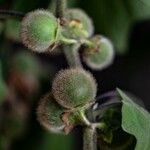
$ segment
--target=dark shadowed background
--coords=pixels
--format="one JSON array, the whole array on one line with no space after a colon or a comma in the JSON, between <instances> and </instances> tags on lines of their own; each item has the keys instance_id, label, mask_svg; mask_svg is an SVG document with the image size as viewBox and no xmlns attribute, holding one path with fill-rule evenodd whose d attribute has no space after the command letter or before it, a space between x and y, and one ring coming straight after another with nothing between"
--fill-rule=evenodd
<instances>
[{"instance_id":1,"label":"dark shadowed background","mask_svg":"<svg viewBox=\"0 0 150 150\"><path fill-rule=\"evenodd\" d=\"M143 100L146 108L150 111L150 40L150 1L146 0L97 0L69 0L69 7L82 7L93 19L95 27L95 33L102 34L109 37L114 44L116 55L114 63L107 69L100 71L93 71L85 65L83 66L92 72L97 80L98 84L98 95L108 91L114 90L117 87L130 92ZM29 114L25 132L14 139L11 143L8 149L13 150L26 150L24 149L33 150L71 150L82 149L82 129L78 126L69 136L54 135L45 131L36 120L36 106L41 96L51 89L51 82L56 72L62 68L67 68L67 63L63 54L49 56L45 54L34 54L38 59L44 69L45 73L40 81L40 89L38 93L34 98L35 99L32 104L32 108ZM14 37L18 32L18 28L14 23L8 25L7 21L2 20L3 28L0 33L0 58L2 62L4 78L7 82L8 75L7 74L10 67L9 62L17 52L25 48ZM39 8L48 8L50 1L46 0L0 0L0 9L11 9L26 12ZM29 54L31 52L26 50ZM0 132L1 137L2 132Z\"/></svg>"}]
</instances>

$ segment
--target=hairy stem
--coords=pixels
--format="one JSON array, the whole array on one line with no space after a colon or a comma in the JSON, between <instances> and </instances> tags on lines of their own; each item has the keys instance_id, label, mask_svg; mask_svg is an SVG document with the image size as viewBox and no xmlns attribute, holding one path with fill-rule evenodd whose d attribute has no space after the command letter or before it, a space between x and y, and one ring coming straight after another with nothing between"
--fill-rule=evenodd
<instances>
[{"instance_id":1,"label":"hairy stem","mask_svg":"<svg viewBox=\"0 0 150 150\"><path fill-rule=\"evenodd\" d=\"M83 150L97 150L97 140L96 129L91 127L92 126L88 127L85 127L83 133L84 131L83 136Z\"/></svg>"},{"instance_id":2,"label":"hairy stem","mask_svg":"<svg viewBox=\"0 0 150 150\"><path fill-rule=\"evenodd\" d=\"M16 11L10 10L0 10L0 19L13 18L17 18L21 19L26 15L24 13Z\"/></svg>"},{"instance_id":3,"label":"hairy stem","mask_svg":"<svg viewBox=\"0 0 150 150\"><path fill-rule=\"evenodd\" d=\"M56 5L57 1L55 0L51 0L50 5L49 3L48 9L54 14L56 14Z\"/></svg>"},{"instance_id":4,"label":"hairy stem","mask_svg":"<svg viewBox=\"0 0 150 150\"><path fill-rule=\"evenodd\" d=\"M71 65L69 66L74 68L77 67L82 67L82 65L80 59L78 49L79 51L80 44L76 43L75 44L64 46L64 53L68 62L68 64Z\"/></svg>"},{"instance_id":5,"label":"hairy stem","mask_svg":"<svg viewBox=\"0 0 150 150\"><path fill-rule=\"evenodd\" d=\"M55 0L57 1L56 6L56 16L59 18L64 18L65 12L67 5L67 0Z\"/></svg>"}]
</instances>

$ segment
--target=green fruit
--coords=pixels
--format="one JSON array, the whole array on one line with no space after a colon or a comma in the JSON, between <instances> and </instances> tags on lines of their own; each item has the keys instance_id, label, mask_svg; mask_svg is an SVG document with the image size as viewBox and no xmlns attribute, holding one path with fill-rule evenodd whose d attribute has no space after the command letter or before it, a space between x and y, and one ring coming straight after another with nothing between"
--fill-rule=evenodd
<instances>
[{"instance_id":1,"label":"green fruit","mask_svg":"<svg viewBox=\"0 0 150 150\"><path fill-rule=\"evenodd\" d=\"M66 12L66 16L65 16L67 21L68 21L67 25L63 28L63 33L61 33L65 36L63 37L69 38L78 39L90 37L93 33L94 32L93 23L91 19L83 10L79 9L70 9Z\"/></svg>"},{"instance_id":2,"label":"green fruit","mask_svg":"<svg viewBox=\"0 0 150 150\"><path fill-rule=\"evenodd\" d=\"M91 42L92 42L94 46L91 48L85 48L83 54L83 59L86 64L91 68L97 70L101 70L107 67L112 64L112 63L114 59L114 51L112 43L106 38L102 36L93 36L95 37L91 38Z\"/></svg>"},{"instance_id":3,"label":"green fruit","mask_svg":"<svg viewBox=\"0 0 150 150\"><path fill-rule=\"evenodd\" d=\"M92 75L88 72L83 70L84 69L66 69L68 70L63 70L58 73L55 78L53 82L52 88L52 92L54 97L59 104L66 108L67 108L71 109L79 106L83 106L89 103L95 98L97 89L96 82Z\"/></svg>"},{"instance_id":4,"label":"green fruit","mask_svg":"<svg viewBox=\"0 0 150 150\"><path fill-rule=\"evenodd\" d=\"M47 94L40 102L37 109L37 116L38 120L42 126L51 132L57 133L61 133L63 130L65 126L61 118L62 115L64 111L64 108L63 108L58 104L57 103L54 98L53 98L51 94Z\"/></svg>"},{"instance_id":5,"label":"green fruit","mask_svg":"<svg viewBox=\"0 0 150 150\"><path fill-rule=\"evenodd\" d=\"M37 10L27 14L22 21L21 26L21 37L23 44L29 48L30 49L37 52L44 52L57 41L58 31L59 33L59 27L57 19L49 12L44 10Z\"/></svg>"}]
</instances>

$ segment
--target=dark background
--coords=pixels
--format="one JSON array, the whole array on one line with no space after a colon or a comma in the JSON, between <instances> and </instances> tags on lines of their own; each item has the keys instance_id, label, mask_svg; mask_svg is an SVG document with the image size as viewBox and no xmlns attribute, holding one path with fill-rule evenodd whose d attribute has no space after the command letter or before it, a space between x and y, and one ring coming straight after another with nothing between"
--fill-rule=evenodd
<instances>
[{"instance_id":1,"label":"dark background","mask_svg":"<svg viewBox=\"0 0 150 150\"><path fill-rule=\"evenodd\" d=\"M113 90L117 87L132 93L138 97L143 100L146 108L150 111L150 99L149 101L150 93L150 20L150 16L149 12L150 8L150 2L148 6L148 4L141 0L134 0L130 2L132 0L120 0L119 2L116 0L111 1L109 0L69 0L70 6L82 7L91 17L94 21L95 29L95 33L102 34L109 37L113 42L115 47L116 53L116 57L114 63L108 68L104 70L100 71L93 71L84 65L84 67L92 72L97 80L98 84L98 95ZM60 150L82 149L82 129L79 127L74 130L69 136L56 136L48 133L43 130L36 120L35 110L36 108L37 100L33 106L33 107L27 127L27 132L18 139L14 141L11 147L12 150L22 149L43 150ZM13 9L25 12L38 8L47 8L50 0L15 0L0 0L0 9ZM53 72L51 75L51 79L55 73L62 68L66 68L67 64L64 55L51 56L34 54L41 59L41 61L45 62L53 68ZM15 42L6 38L6 40L14 48L11 52L11 54L16 52L15 47L21 47L22 45ZM44 82L42 88L41 95L45 94L51 88L48 82ZM5 41L5 40L0 40L1 43ZM40 94L38 97L40 100Z\"/></svg>"}]
</instances>

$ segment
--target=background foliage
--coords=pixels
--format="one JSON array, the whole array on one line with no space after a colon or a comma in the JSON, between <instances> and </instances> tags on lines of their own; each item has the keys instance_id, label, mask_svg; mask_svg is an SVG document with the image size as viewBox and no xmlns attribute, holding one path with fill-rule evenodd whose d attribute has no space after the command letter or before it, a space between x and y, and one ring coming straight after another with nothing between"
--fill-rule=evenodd
<instances>
[{"instance_id":1,"label":"background foliage","mask_svg":"<svg viewBox=\"0 0 150 150\"><path fill-rule=\"evenodd\" d=\"M116 52L118 54L113 65L107 69L100 72L93 72L99 84L99 93L102 93L120 86L120 88L132 91L138 96L143 99L147 109L150 109L150 104L149 99L150 95L149 91L150 87L150 82L149 78L150 74L150 64L149 60L150 56L150 47L149 43L150 35L150 2L147 0L112 0L114 1L106 0L69 0L69 5L74 6L81 7L86 10L89 15L93 18L96 32L101 33L109 37L114 43ZM35 56L43 67L41 68L44 73L40 77L40 83L39 92L33 98L32 108L27 121L27 127L25 132L20 137L15 139L11 145L11 149L15 150L19 149L38 150L49 150L51 149L60 150L82 149L82 130L74 131L70 136L60 136L49 134L41 128L36 120L35 112L38 101L43 94L50 89L52 79L55 73L61 68L65 68L67 64L63 55L55 56L39 55L35 53ZM0 22L0 59L2 63L3 76L4 80L7 80L11 62L14 57L14 54L23 49L18 37L19 33L19 21L10 20L8 21ZM48 0L10 0L0 0L0 8L5 9L11 9L26 12L39 8L48 8L50 1ZM4 136L0 140L0 147L6 143Z\"/></svg>"}]
</instances>

